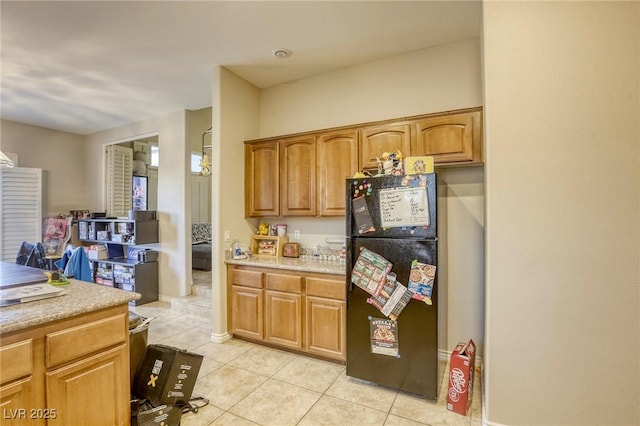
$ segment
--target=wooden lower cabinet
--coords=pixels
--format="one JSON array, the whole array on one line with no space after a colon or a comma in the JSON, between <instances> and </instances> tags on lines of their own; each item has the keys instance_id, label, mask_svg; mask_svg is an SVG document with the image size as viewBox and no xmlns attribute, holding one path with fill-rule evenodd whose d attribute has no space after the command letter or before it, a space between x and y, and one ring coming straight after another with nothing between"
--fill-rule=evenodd
<instances>
[{"instance_id":1,"label":"wooden lower cabinet","mask_svg":"<svg viewBox=\"0 0 640 426\"><path fill-rule=\"evenodd\" d=\"M128 331L128 305L119 306L85 314L2 335L2 345L0 349L0 404L3 425L128 425L130 421L130 385Z\"/></svg>"},{"instance_id":2,"label":"wooden lower cabinet","mask_svg":"<svg viewBox=\"0 0 640 426\"><path fill-rule=\"evenodd\" d=\"M32 378L29 377L0 387L0 408L2 411L2 425L32 425L30 413L25 412L26 407L32 407L33 393L33 387Z\"/></svg>"},{"instance_id":3,"label":"wooden lower cabinet","mask_svg":"<svg viewBox=\"0 0 640 426\"><path fill-rule=\"evenodd\" d=\"M344 276L235 265L227 265L228 295L228 313L229 329L232 334L267 344L338 361L346 361L346 309ZM260 288L239 286L238 282L250 283L254 285L260 284Z\"/></svg>"},{"instance_id":4,"label":"wooden lower cabinet","mask_svg":"<svg viewBox=\"0 0 640 426\"><path fill-rule=\"evenodd\" d=\"M233 285L231 289L231 301L232 325L231 332L235 335L243 336L254 339L263 339L264 336L263 325L264 318L263 313L263 290L254 288Z\"/></svg>"},{"instance_id":5,"label":"wooden lower cabinet","mask_svg":"<svg viewBox=\"0 0 640 426\"><path fill-rule=\"evenodd\" d=\"M344 325L346 322L346 302L331 299L307 296L306 301L306 343L305 348L308 352L331 358L340 359L346 359L346 339Z\"/></svg>"},{"instance_id":6,"label":"wooden lower cabinet","mask_svg":"<svg viewBox=\"0 0 640 426\"><path fill-rule=\"evenodd\" d=\"M125 344L47 373L46 382L47 407L57 407L55 423L62 425L100 424L109 425L126 424L129 420L129 408L117 402L129 399L129 367L128 348Z\"/></svg>"},{"instance_id":7,"label":"wooden lower cabinet","mask_svg":"<svg viewBox=\"0 0 640 426\"><path fill-rule=\"evenodd\" d=\"M271 343L298 349L302 348L302 295L267 290L265 300L265 341Z\"/></svg>"}]
</instances>

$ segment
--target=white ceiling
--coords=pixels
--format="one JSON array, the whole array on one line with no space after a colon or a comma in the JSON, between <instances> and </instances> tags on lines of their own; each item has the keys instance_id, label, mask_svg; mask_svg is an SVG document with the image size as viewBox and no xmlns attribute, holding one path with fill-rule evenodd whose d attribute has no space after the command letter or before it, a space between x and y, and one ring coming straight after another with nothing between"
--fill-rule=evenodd
<instances>
[{"instance_id":1,"label":"white ceiling","mask_svg":"<svg viewBox=\"0 0 640 426\"><path fill-rule=\"evenodd\" d=\"M130 2L96 1L4 1L0 3L1 31L1 118L81 134L87 134L182 109L198 109L211 106L211 69L222 65L261 89L332 70L481 35L481 1L335 1L154 1ZM292 53L288 59L278 59L271 54L275 48L288 48Z\"/></svg>"}]
</instances>

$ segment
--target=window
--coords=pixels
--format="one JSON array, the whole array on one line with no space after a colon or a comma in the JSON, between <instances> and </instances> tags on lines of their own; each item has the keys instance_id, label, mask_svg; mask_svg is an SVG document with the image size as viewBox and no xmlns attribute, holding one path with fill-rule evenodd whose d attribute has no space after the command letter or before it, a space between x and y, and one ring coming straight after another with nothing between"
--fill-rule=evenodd
<instances>
[{"instance_id":1,"label":"window","mask_svg":"<svg viewBox=\"0 0 640 426\"><path fill-rule=\"evenodd\" d=\"M151 145L151 157L150 166L153 166L158 167L159 165L159 149L158 145Z\"/></svg>"},{"instance_id":2,"label":"window","mask_svg":"<svg viewBox=\"0 0 640 426\"><path fill-rule=\"evenodd\" d=\"M201 169L200 164L202 160L202 153L196 152L192 152L191 155L191 172L194 173L200 173Z\"/></svg>"},{"instance_id":3,"label":"window","mask_svg":"<svg viewBox=\"0 0 640 426\"><path fill-rule=\"evenodd\" d=\"M34 243L40 241L42 236L42 169L14 167L12 168L0 168L0 259L9 262L15 262L18 251L23 241Z\"/></svg>"}]
</instances>

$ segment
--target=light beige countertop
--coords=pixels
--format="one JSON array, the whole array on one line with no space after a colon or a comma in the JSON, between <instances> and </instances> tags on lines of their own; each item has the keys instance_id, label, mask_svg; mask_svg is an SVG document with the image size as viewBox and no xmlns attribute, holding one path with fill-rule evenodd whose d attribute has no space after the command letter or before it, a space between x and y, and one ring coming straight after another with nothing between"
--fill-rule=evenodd
<instances>
[{"instance_id":1,"label":"light beige countertop","mask_svg":"<svg viewBox=\"0 0 640 426\"><path fill-rule=\"evenodd\" d=\"M0 335L59 320L127 303L141 298L140 294L71 279L69 284L60 287L66 289L66 294L61 296L13 305L0 307Z\"/></svg>"},{"instance_id":2,"label":"light beige countertop","mask_svg":"<svg viewBox=\"0 0 640 426\"><path fill-rule=\"evenodd\" d=\"M252 256L246 259L227 259L225 262L232 265L239 265L298 271L342 275L346 275L346 265L344 261L334 260L322 260L311 258L266 257Z\"/></svg>"}]
</instances>

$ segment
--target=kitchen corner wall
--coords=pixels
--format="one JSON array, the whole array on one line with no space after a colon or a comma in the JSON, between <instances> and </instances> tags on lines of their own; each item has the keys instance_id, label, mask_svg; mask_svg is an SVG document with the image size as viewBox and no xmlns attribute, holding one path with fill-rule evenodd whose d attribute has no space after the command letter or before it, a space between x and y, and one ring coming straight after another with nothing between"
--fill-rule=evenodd
<instances>
[{"instance_id":1,"label":"kitchen corner wall","mask_svg":"<svg viewBox=\"0 0 640 426\"><path fill-rule=\"evenodd\" d=\"M260 93L260 134L256 137L267 137L353 124L478 106L482 105L483 96L480 40L471 39L367 63L266 89ZM483 167L440 169L440 174L448 184L447 190L449 241L448 239L447 328L446 339L441 340L441 351L451 351L457 342L472 338L478 343L480 355L483 349L484 293L484 229L483 216L484 196ZM288 223L290 233L299 226L303 239L308 231L310 241L322 241L323 236L344 235L344 220L280 218L269 222ZM313 227L307 226L313 220Z\"/></svg>"}]
</instances>

